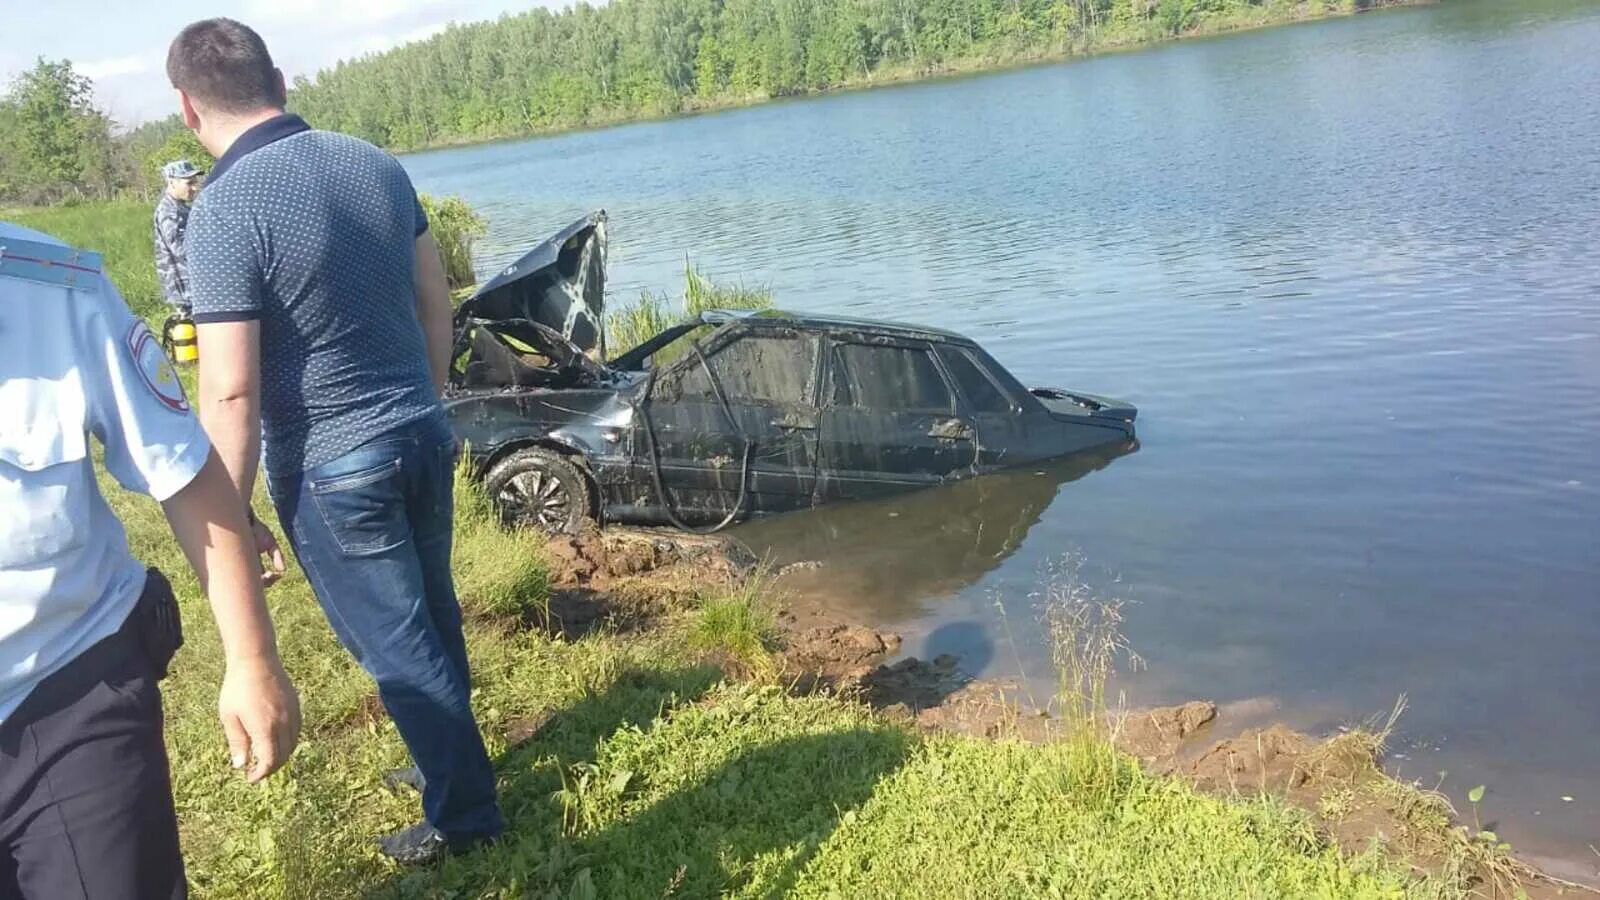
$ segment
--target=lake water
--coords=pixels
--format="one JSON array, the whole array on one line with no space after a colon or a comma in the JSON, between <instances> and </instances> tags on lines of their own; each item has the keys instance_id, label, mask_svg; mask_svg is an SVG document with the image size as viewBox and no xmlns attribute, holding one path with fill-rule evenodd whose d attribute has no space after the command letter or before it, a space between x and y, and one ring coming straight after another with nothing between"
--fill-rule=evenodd
<instances>
[{"instance_id":1,"label":"lake water","mask_svg":"<svg viewBox=\"0 0 1600 900\"><path fill-rule=\"evenodd\" d=\"M642 288L679 291L685 256L714 276L771 285L782 306L926 322L975 336L1025 381L1115 395L1138 404L1142 450L1119 459L995 477L886 504L800 514L743 528L744 538L784 559L820 559L827 565L805 576L864 618L908 635L908 653L956 652L974 675L1026 677L1048 694L1048 658L1031 599L1044 569L1073 553L1099 591L1128 599L1126 633L1149 667L1119 682L1138 705L1207 697L1303 727L1327 728L1388 711L1402 692L1410 701L1391 762L1403 775L1443 783L1463 808L1468 787L1488 784L1482 812L1510 841L1593 874L1600 842L1600 183L1600 6L1590 3L1480 1L1379 13L981 77L784 103L710 116L409 156L405 161L422 190L462 195L490 220L480 262L491 270L557 227L598 206L612 214L612 304L630 303Z\"/></svg>"}]
</instances>

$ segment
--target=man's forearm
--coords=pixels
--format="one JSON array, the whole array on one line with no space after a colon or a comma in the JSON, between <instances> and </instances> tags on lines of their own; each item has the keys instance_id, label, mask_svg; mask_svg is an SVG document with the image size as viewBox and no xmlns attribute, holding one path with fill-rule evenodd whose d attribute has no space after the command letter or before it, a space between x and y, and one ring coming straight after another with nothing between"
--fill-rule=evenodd
<instances>
[{"instance_id":1,"label":"man's forearm","mask_svg":"<svg viewBox=\"0 0 1600 900\"><path fill-rule=\"evenodd\" d=\"M234 488L218 454L214 451L203 469L188 486L162 504L170 525L211 604L227 661L231 664L276 660L277 651L271 620L264 600L254 542Z\"/></svg>"},{"instance_id":2,"label":"man's forearm","mask_svg":"<svg viewBox=\"0 0 1600 900\"><path fill-rule=\"evenodd\" d=\"M156 251L156 267L161 285L164 298L170 305L180 305L183 301L183 290L177 273L176 262L167 249L158 244Z\"/></svg>"},{"instance_id":3,"label":"man's forearm","mask_svg":"<svg viewBox=\"0 0 1600 900\"><path fill-rule=\"evenodd\" d=\"M206 397L202 395L200 419L213 445L213 449L247 508L252 499L259 458L260 446L259 415L254 396L234 396Z\"/></svg>"},{"instance_id":4,"label":"man's forearm","mask_svg":"<svg viewBox=\"0 0 1600 900\"><path fill-rule=\"evenodd\" d=\"M447 384L449 362L453 338L453 310L446 278L436 243L430 233L426 232L416 240L415 284L417 316L424 335L429 365L436 391L442 394Z\"/></svg>"},{"instance_id":5,"label":"man's forearm","mask_svg":"<svg viewBox=\"0 0 1600 900\"><path fill-rule=\"evenodd\" d=\"M197 329L200 357L198 378L199 394L199 417L240 496L248 507L252 499L260 451L259 324L253 321L200 324Z\"/></svg>"},{"instance_id":6,"label":"man's forearm","mask_svg":"<svg viewBox=\"0 0 1600 900\"><path fill-rule=\"evenodd\" d=\"M279 658L273 626L264 598L255 542L238 494L217 454L213 452L197 476L183 489L162 503L171 527L209 599L224 651L225 669L218 695L218 712L234 769L246 769L249 781L258 782L284 764L294 749L301 723L298 699Z\"/></svg>"},{"instance_id":7,"label":"man's forearm","mask_svg":"<svg viewBox=\"0 0 1600 900\"><path fill-rule=\"evenodd\" d=\"M453 339L450 303L446 294L442 302L419 304L419 318L425 337L430 369L436 392L442 395L447 384L450 349Z\"/></svg>"}]
</instances>

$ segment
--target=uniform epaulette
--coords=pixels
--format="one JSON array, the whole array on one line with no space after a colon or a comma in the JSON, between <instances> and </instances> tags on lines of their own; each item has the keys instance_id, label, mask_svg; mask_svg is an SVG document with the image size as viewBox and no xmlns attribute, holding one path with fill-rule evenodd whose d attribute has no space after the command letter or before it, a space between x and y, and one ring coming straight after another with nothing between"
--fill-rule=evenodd
<instances>
[{"instance_id":1,"label":"uniform epaulette","mask_svg":"<svg viewBox=\"0 0 1600 900\"><path fill-rule=\"evenodd\" d=\"M0 237L0 279L12 278L88 291L97 291L101 282L102 254L63 245Z\"/></svg>"}]
</instances>

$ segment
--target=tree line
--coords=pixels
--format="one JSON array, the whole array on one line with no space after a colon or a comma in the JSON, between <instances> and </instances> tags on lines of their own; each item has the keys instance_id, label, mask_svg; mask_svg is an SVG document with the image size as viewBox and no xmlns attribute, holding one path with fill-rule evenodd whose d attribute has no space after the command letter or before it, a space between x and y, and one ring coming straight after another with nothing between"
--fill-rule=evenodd
<instances>
[{"instance_id":1,"label":"tree line","mask_svg":"<svg viewBox=\"0 0 1600 900\"><path fill-rule=\"evenodd\" d=\"M612 0L601 7L582 2L558 12L539 9L489 22L453 26L432 38L337 65L294 83L292 104L318 126L344 131L396 150L593 125L819 91L887 78L911 78L951 69L978 68L1085 51L1102 45L1159 39L1234 23L1261 22L1363 8L1386 0Z\"/></svg>"},{"instance_id":2,"label":"tree line","mask_svg":"<svg viewBox=\"0 0 1600 900\"><path fill-rule=\"evenodd\" d=\"M289 105L318 127L351 133L394 151L622 121L960 69L975 69L1208 30L1361 9L1407 0L611 0L601 7L582 2L556 12L541 8L491 21L453 25L431 38L336 65L293 82ZM206 164L210 159L174 116L117 136L108 117L94 105L91 83L65 63L41 60L0 95L0 202L40 203L132 193L154 196L160 162L182 156Z\"/></svg>"},{"instance_id":3,"label":"tree line","mask_svg":"<svg viewBox=\"0 0 1600 900\"><path fill-rule=\"evenodd\" d=\"M117 135L112 121L94 102L92 81L74 70L70 62L40 59L0 93L0 202L30 204L103 199L132 194L152 199L162 186L159 166L173 159L186 158L205 168L213 161L197 140L175 116Z\"/></svg>"}]
</instances>

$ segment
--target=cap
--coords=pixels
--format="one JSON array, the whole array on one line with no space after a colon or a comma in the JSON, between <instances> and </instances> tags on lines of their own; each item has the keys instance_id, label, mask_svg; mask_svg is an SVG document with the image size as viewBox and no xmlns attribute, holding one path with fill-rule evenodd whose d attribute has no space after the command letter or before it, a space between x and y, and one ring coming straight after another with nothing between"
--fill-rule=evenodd
<instances>
[{"instance_id":1,"label":"cap","mask_svg":"<svg viewBox=\"0 0 1600 900\"><path fill-rule=\"evenodd\" d=\"M186 179L195 177L201 174L199 170L186 159L179 159L167 163L160 168L164 177L168 179Z\"/></svg>"}]
</instances>

